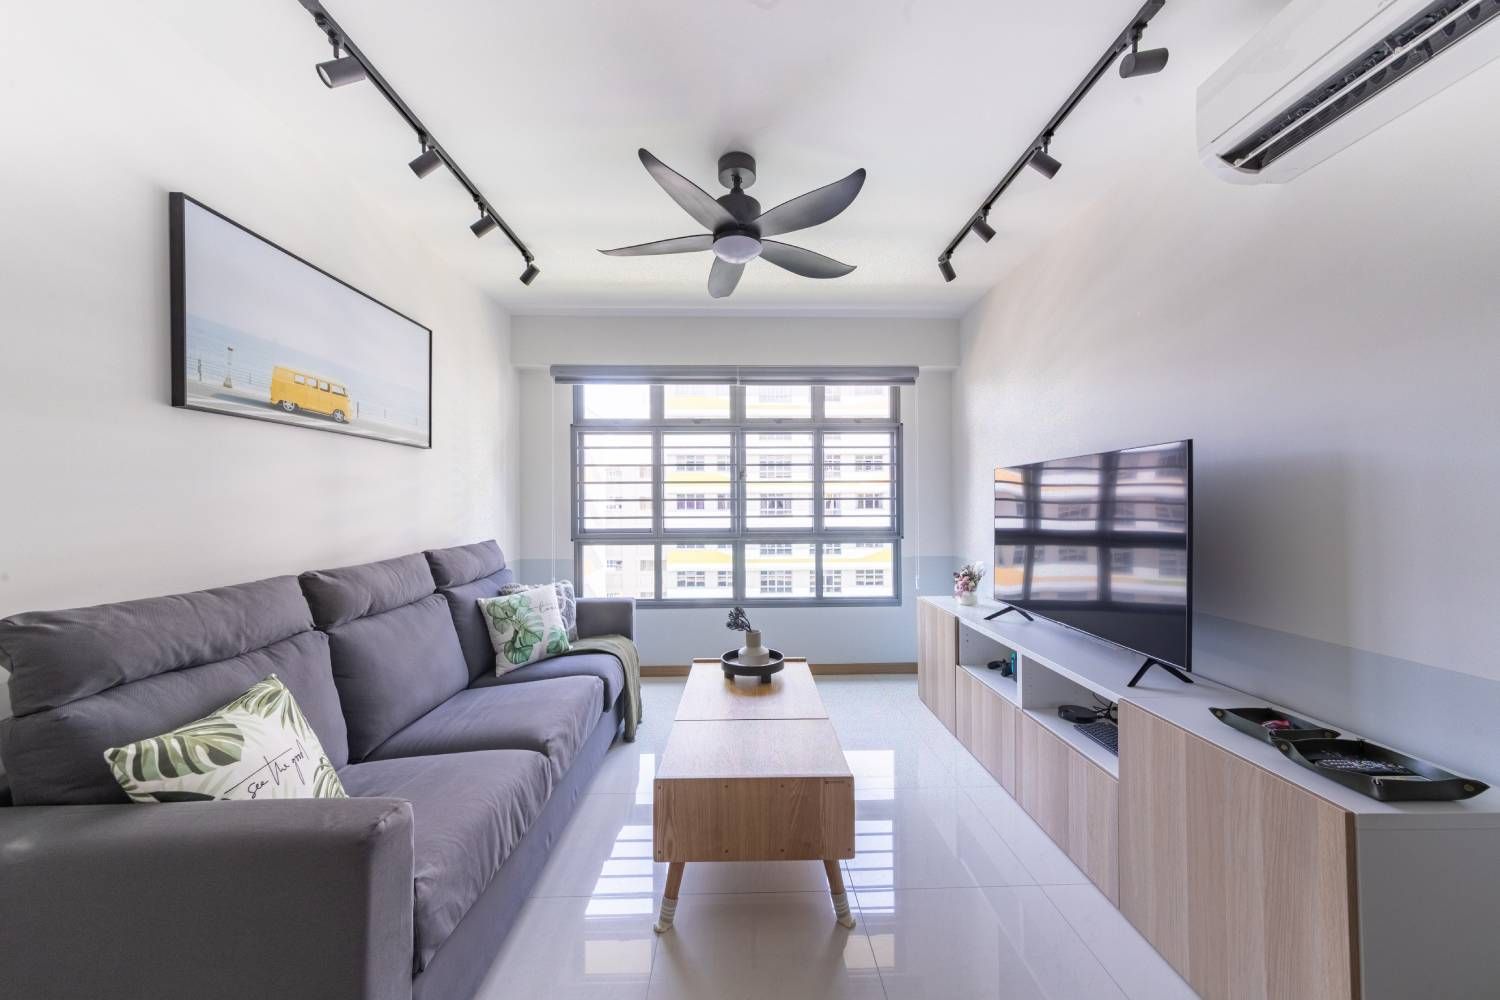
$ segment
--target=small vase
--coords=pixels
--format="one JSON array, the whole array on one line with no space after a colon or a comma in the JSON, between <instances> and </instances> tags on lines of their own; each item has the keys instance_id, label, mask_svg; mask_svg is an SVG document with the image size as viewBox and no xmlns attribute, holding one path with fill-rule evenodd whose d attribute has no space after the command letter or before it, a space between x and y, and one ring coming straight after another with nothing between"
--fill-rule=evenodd
<instances>
[{"instance_id":1,"label":"small vase","mask_svg":"<svg viewBox=\"0 0 1500 1000\"><path fill-rule=\"evenodd\" d=\"M740 663L749 666L764 666L770 662L770 654L762 645L762 636L760 630L749 630L744 633L745 637L745 645L739 649L737 658Z\"/></svg>"},{"instance_id":2,"label":"small vase","mask_svg":"<svg viewBox=\"0 0 1500 1000\"><path fill-rule=\"evenodd\" d=\"M964 606L975 606L977 603L977 597L975 591L956 591L955 596L958 604Z\"/></svg>"}]
</instances>

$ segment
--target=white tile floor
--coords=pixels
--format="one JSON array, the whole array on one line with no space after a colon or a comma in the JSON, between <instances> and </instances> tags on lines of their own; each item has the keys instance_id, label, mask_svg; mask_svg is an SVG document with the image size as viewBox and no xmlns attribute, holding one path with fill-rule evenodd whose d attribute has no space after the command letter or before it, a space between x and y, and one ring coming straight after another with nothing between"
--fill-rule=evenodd
<instances>
[{"instance_id":1,"label":"white tile floor","mask_svg":"<svg viewBox=\"0 0 1500 1000\"><path fill-rule=\"evenodd\" d=\"M660 938L650 930L667 866L652 862L651 780L681 694L682 680L648 679L643 684L646 718L637 743L614 746L550 859L515 928L501 947L479 996L485 1000L517 998L639 1000L801 1000L814 998L984 1000L1043 997L1053 1000L1174 1000L1195 995L1019 807L917 700L914 676L819 677L818 686L856 777L858 856L844 864L858 926L848 931L835 924L820 863L688 864L674 930Z\"/></svg>"}]
</instances>

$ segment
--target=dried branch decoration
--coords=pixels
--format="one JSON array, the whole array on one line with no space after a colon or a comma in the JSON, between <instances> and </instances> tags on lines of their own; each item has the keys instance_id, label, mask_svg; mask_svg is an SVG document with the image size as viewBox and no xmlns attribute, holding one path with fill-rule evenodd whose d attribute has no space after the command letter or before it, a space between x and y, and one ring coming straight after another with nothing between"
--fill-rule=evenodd
<instances>
[{"instance_id":1,"label":"dried branch decoration","mask_svg":"<svg viewBox=\"0 0 1500 1000\"><path fill-rule=\"evenodd\" d=\"M727 627L732 630L746 632L753 631L754 629L743 608L736 606L730 611L727 622Z\"/></svg>"}]
</instances>

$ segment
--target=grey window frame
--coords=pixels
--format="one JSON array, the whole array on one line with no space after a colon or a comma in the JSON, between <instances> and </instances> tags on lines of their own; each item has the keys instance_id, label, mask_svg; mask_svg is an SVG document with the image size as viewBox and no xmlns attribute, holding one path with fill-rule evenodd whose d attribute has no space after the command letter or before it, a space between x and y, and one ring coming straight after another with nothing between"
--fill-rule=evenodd
<instances>
[{"instance_id":1,"label":"grey window frame","mask_svg":"<svg viewBox=\"0 0 1500 1000\"><path fill-rule=\"evenodd\" d=\"M586 545L617 544L651 546L655 562L654 599L637 598L639 606L650 608L733 606L794 607L819 606L839 607L898 606L902 603L902 539L904 532L904 430L901 420L901 386L889 385L891 406L885 417L827 419L824 412L824 385L790 381L786 384L811 388L811 417L784 418L746 417L744 385L731 385L729 418L665 418L663 385L651 385L649 415L638 419L584 419L583 410L584 384L573 384L573 419L570 431L570 529L574 550L575 580L583 587L583 552ZM583 435L596 432L634 433L651 436L650 528L585 530L579 490ZM665 529L663 435L694 432L728 434L731 453L728 529ZM825 526L824 435L884 431L891 435L890 523L888 528L833 527ZM751 504L746 489L746 434L778 433L809 434L813 445L810 458L813 480L810 528L747 528ZM684 544L731 545L734 597L664 599L663 546ZM812 545L814 597L747 598L746 544ZM891 593L888 597L825 595L824 544L885 543L891 547ZM724 384L707 378L701 385Z\"/></svg>"}]
</instances>

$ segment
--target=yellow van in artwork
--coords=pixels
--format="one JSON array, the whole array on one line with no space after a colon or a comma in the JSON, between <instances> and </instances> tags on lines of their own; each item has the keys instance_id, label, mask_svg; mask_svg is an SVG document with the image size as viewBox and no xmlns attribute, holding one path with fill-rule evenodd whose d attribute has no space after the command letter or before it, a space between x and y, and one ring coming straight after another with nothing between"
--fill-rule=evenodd
<instances>
[{"instance_id":1,"label":"yellow van in artwork","mask_svg":"<svg viewBox=\"0 0 1500 1000\"><path fill-rule=\"evenodd\" d=\"M348 423L353 421L353 410L346 387L315 375L277 365L273 370L270 393L271 402L289 414L304 411L332 417L337 423Z\"/></svg>"}]
</instances>

